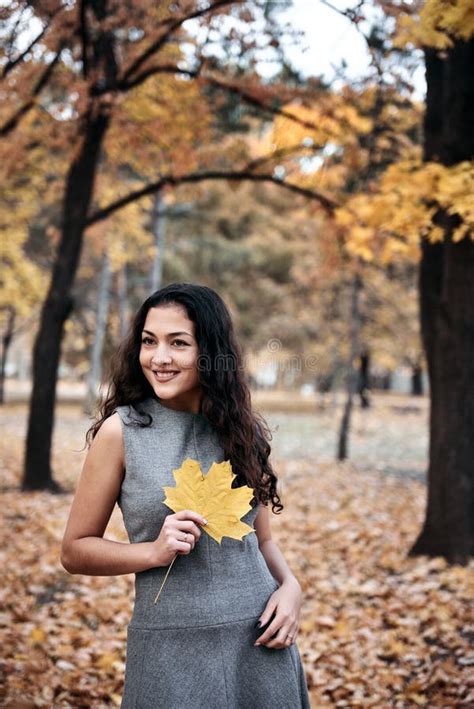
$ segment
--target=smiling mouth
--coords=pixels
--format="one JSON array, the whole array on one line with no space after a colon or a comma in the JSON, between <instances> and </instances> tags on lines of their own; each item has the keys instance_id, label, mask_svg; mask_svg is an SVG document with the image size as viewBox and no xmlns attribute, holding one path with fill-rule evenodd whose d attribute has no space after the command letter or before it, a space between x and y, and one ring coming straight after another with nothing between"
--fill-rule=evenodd
<instances>
[{"instance_id":1,"label":"smiling mouth","mask_svg":"<svg viewBox=\"0 0 474 709\"><path fill-rule=\"evenodd\" d=\"M156 380L160 382L166 382L172 379L178 375L180 373L177 371L163 372L159 372L155 371L153 373Z\"/></svg>"}]
</instances>

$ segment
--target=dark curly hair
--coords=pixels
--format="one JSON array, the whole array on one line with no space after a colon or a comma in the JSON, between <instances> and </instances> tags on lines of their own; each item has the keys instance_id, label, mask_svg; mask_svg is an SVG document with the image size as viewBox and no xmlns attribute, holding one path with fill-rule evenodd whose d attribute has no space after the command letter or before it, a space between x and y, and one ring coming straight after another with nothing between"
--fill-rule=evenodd
<instances>
[{"instance_id":1,"label":"dark curly hair","mask_svg":"<svg viewBox=\"0 0 474 709\"><path fill-rule=\"evenodd\" d=\"M271 499L273 512L278 514L283 508L277 489L277 478L269 460L271 433L265 419L258 413L252 412L250 392L244 369L241 347L236 337L230 313L223 300L212 288L194 283L171 283L155 292L146 299L133 318L129 332L113 356L108 391L99 403L97 420L86 433L86 442L89 446L105 419L114 413L117 406L130 405L140 414L147 416L148 420L143 426L152 425L151 415L140 411L140 402L156 395L143 373L139 360L143 328L149 309L166 304L180 305L184 307L190 320L194 322L199 353L197 363L198 377L202 390L201 414L206 417L217 433L226 460L230 460L233 471L236 475L232 486L248 485L253 488L256 501L266 505Z\"/></svg>"}]
</instances>

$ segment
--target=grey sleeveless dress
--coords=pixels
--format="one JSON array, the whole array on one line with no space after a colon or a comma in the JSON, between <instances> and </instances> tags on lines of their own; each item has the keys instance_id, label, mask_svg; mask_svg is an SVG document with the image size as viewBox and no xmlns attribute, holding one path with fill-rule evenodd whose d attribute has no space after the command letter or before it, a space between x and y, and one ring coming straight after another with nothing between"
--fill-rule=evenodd
<instances>
[{"instance_id":1,"label":"grey sleeveless dress","mask_svg":"<svg viewBox=\"0 0 474 709\"><path fill-rule=\"evenodd\" d=\"M257 637L255 624L272 592L278 588L259 549L255 532L248 533L241 541L224 536L220 545L202 529L201 537L189 555L177 555L156 605L154 600L169 567L157 567L136 573L134 608L127 632L125 680L121 708L128 709L307 709L310 705L303 667L296 643L285 649L274 649L253 645ZM221 462L225 459L215 431L203 415L169 409L152 396L136 408L152 415L151 427L138 427L137 422L147 420L129 406L116 407L122 423L126 470L117 502L122 512L130 543L153 541L158 537L165 518L174 512L164 504L163 486L176 486L173 473L187 457L198 461L205 476L213 462ZM252 527L258 510L256 505L241 518Z\"/></svg>"}]
</instances>

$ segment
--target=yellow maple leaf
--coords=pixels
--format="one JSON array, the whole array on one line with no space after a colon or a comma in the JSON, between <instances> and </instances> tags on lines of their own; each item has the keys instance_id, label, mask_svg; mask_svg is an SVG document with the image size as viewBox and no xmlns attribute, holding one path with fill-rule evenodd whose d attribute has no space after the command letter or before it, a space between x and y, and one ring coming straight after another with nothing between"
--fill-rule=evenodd
<instances>
[{"instance_id":1,"label":"yellow maple leaf","mask_svg":"<svg viewBox=\"0 0 474 709\"><path fill-rule=\"evenodd\" d=\"M252 509L250 502L254 494L253 489L246 485L236 488L230 487L236 475L232 471L230 461L225 461L221 463L213 462L206 476L202 472L199 461L186 457L180 468L174 469L173 474L176 483L176 487L166 486L162 487L166 495L163 503L176 512L188 509L200 514L207 520L207 524L201 528L209 534L219 545L224 535L241 541L245 535L256 531L253 527L242 522L241 518L244 514ZM169 567L154 601L156 604L175 559L176 555Z\"/></svg>"},{"instance_id":2,"label":"yellow maple leaf","mask_svg":"<svg viewBox=\"0 0 474 709\"><path fill-rule=\"evenodd\" d=\"M253 489L245 485L237 488L231 488L231 484L236 476L232 471L230 460L219 463L214 462L205 477L202 471L199 462L188 457L178 469L173 470L173 475L176 481L176 487L162 487L166 494L164 503L175 512L189 509L201 514L209 523L201 528L220 544L223 536L229 537L240 540L247 534L256 530L252 527L240 521L244 514L252 509L249 503L253 496Z\"/></svg>"}]
</instances>

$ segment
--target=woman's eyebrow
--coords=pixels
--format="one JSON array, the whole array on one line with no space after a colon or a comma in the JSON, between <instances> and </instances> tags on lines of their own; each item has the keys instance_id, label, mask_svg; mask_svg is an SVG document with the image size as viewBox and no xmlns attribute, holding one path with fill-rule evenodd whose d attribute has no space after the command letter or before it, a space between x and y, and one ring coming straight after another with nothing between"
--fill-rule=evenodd
<instances>
[{"instance_id":1,"label":"woman's eyebrow","mask_svg":"<svg viewBox=\"0 0 474 709\"><path fill-rule=\"evenodd\" d=\"M186 335L190 337L192 337L192 335L191 334L184 331L180 331L182 332L176 332L168 333L168 337L182 335ZM156 335L152 332L145 329L144 328L143 333L151 334L154 338L155 336Z\"/></svg>"}]
</instances>

